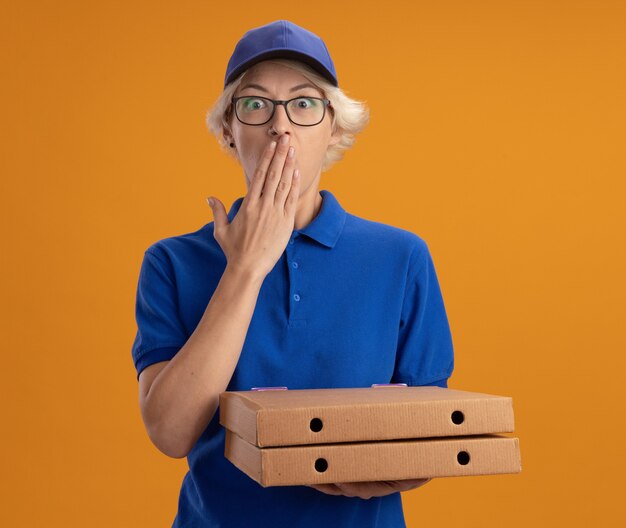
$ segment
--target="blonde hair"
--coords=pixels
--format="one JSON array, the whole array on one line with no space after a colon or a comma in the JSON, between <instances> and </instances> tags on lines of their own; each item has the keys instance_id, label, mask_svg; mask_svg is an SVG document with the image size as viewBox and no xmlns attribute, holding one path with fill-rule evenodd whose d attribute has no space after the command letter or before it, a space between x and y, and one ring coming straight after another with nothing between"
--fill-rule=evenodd
<instances>
[{"instance_id":1,"label":"blonde hair","mask_svg":"<svg viewBox=\"0 0 626 528\"><path fill-rule=\"evenodd\" d=\"M322 164L321 171L326 171L336 162L343 158L344 152L354 145L357 134L363 130L369 121L369 110L364 102L355 100L347 96L342 89L333 85L309 66L299 61L279 58L266 61L283 65L299 72L317 87L331 102L331 106L326 109L330 112L332 132L340 131L340 140L335 144L328 147ZM245 71L225 88L206 116L206 124L210 132L217 138L221 148L238 160L235 149L231 148L224 137L224 130L230 130L230 121L233 115L231 100L249 69Z\"/></svg>"}]
</instances>

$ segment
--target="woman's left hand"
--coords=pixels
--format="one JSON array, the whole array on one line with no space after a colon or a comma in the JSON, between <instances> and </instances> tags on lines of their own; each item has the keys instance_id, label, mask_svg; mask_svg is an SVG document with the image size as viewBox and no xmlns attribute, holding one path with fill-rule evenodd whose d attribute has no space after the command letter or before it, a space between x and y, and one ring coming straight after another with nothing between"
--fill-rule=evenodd
<instances>
[{"instance_id":1,"label":"woman's left hand","mask_svg":"<svg viewBox=\"0 0 626 528\"><path fill-rule=\"evenodd\" d=\"M397 492L407 491L421 486L433 479L430 478L418 479L363 482L349 482L330 484L323 484L311 485L309 486L321 492L333 495L343 495L349 497L358 497L364 499L368 499L388 495Z\"/></svg>"}]
</instances>

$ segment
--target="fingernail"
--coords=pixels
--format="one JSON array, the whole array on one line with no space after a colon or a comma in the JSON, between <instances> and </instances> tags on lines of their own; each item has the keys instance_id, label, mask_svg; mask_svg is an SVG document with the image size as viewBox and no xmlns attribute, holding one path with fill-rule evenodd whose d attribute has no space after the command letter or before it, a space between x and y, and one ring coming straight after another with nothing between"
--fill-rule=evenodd
<instances>
[{"instance_id":1,"label":"fingernail","mask_svg":"<svg viewBox=\"0 0 626 528\"><path fill-rule=\"evenodd\" d=\"M287 144L288 140L289 140L288 136L284 135L280 138L281 145L282 144Z\"/></svg>"},{"instance_id":2,"label":"fingernail","mask_svg":"<svg viewBox=\"0 0 626 528\"><path fill-rule=\"evenodd\" d=\"M213 207L214 203L213 199L211 198L207 198L207 201L210 206Z\"/></svg>"},{"instance_id":3,"label":"fingernail","mask_svg":"<svg viewBox=\"0 0 626 528\"><path fill-rule=\"evenodd\" d=\"M275 148L277 143L275 142L277 141L272 141L270 144L270 148L273 149Z\"/></svg>"}]
</instances>

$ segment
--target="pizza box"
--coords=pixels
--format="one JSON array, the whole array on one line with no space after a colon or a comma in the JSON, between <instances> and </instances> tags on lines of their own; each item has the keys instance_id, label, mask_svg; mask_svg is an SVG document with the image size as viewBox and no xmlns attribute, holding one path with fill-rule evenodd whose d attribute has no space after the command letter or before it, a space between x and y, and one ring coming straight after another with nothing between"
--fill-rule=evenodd
<instances>
[{"instance_id":1,"label":"pizza box","mask_svg":"<svg viewBox=\"0 0 626 528\"><path fill-rule=\"evenodd\" d=\"M408 440L357 442L259 448L227 429L225 433L225 457L243 472L264 487L273 486L306 485L328 483L355 482L512 473L521 472L521 465L518 438L496 435L480 435Z\"/></svg>"},{"instance_id":2,"label":"pizza box","mask_svg":"<svg viewBox=\"0 0 626 528\"><path fill-rule=\"evenodd\" d=\"M268 390L276 388L261 388L248 391L226 391L219 395L219 423L250 444L260 448L286 446L443 437L466 436L513 432L514 419L511 397L430 386L382 385L359 388L308 389L290 390Z\"/></svg>"}]
</instances>

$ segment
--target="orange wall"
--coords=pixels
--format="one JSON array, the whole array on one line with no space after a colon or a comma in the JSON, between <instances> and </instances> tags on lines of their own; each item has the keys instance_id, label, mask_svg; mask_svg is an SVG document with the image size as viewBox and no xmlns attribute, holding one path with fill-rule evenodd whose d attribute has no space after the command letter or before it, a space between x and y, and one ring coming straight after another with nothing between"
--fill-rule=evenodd
<instances>
[{"instance_id":1,"label":"orange wall","mask_svg":"<svg viewBox=\"0 0 626 528\"><path fill-rule=\"evenodd\" d=\"M246 191L241 169L221 152L204 125L204 114L221 91L225 67L236 42L246 30L285 17L321 35L331 51L342 87L353 97L369 103L372 121L343 161L322 176L321 187L330 189L351 213L414 231L429 243L437 268L455 342L456 368L449 387L512 396L523 465L521 474L439 479L403 495L408 526L617 526L623 514L623 405L625 264L626 5L619 1L474 1L362 3L239 2L233 4L210 2L14 2L3 6L0 27L2 130L2 329L4 348L0 382L2 409L2 525L10 526L170 527L187 462L165 457L149 441L139 414L136 375L129 351L135 334L134 297L143 250L159 238L192 231L213 219L204 197L215 194L228 206Z\"/></svg>"}]
</instances>

